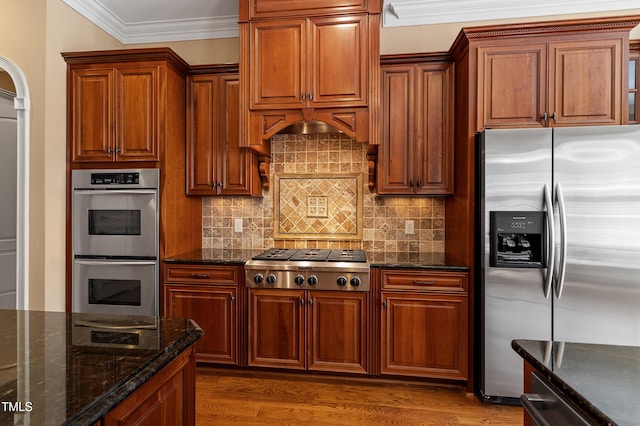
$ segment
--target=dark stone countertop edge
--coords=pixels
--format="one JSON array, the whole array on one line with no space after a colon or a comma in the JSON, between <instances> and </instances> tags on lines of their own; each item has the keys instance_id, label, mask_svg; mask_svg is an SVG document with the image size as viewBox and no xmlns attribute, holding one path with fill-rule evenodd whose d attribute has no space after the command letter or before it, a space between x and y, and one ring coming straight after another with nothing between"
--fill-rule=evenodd
<instances>
[{"instance_id":1,"label":"dark stone countertop edge","mask_svg":"<svg viewBox=\"0 0 640 426\"><path fill-rule=\"evenodd\" d=\"M573 388L537 359L518 343L518 340L513 340L511 346L525 361L529 362L542 377L554 386L573 404L593 420L600 424L604 424L615 425L616 423Z\"/></svg>"},{"instance_id":2,"label":"dark stone countertop edge","mask_svg":"<svg viewBox=\"0 0 640 426\"><path fill-rule=\"evenodd\" d=\"M104 417L120 403L128 397L143 385L163 368L176 358L196 342L203 334L203 330L192 321L193 328L181 338L165 348L163 352L145 364L133 374L125 380L112 388L102 396L73 416L67 419L64 425L76 425L80 424L93 425Z\"/></svg>"},{"instance_id":3,"label":"dark stone countertop edge","mask_svg":"<svg viewBox=\"0 0 640 426\"><path fill-rule=\"evenodd\" d=\"M257 251L247 250L202 249L200 249L163 259L163 262L168 264L205 265L219 265L242 266L255 255L259 254L262 250ZM377 254L368 258L375 258L369 261L370 267L397 269L419 269L439 271L468 272L470 267L464 266L436 264L427 262L413 261L398 261L396 253L389 255L390 260L379 260L386 255ZM406 258L414 255L412 254L407 254Z\"/></svg>"}]
</instances>

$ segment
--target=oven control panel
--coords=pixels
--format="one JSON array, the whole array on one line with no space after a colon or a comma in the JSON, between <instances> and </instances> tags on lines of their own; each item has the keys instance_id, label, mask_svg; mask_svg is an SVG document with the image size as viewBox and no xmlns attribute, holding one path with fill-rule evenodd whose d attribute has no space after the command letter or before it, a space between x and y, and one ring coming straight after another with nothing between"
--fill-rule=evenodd
<instances>
[{"instance_id":1,"label":"oven control panel","mask_svg":"<svg viewBox=\"0 0 640 426\"><path fill-rule=\"evenodd\" d=\"M91 173L91 185L125 185L140 184L140 175L138 172L128 173L116 173Z\"/></svg>"}]
</instances>

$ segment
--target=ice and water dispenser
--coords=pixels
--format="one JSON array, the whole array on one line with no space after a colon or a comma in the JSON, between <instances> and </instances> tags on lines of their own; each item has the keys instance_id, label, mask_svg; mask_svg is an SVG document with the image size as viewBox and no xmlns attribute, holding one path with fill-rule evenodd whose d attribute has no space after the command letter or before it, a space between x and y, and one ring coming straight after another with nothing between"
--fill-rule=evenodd
<instances>
[{"instance_id":1,"label":"ice and water dispenser","mask_svg":"<svg viewBox=\"0 0 640 426\"><path fill-rule=\"evenodd\" d=\"M499 267L546 268L546 241L545 234L546 212L540 211L490 211L490 266Z\"/></svg>"}]
</instances>

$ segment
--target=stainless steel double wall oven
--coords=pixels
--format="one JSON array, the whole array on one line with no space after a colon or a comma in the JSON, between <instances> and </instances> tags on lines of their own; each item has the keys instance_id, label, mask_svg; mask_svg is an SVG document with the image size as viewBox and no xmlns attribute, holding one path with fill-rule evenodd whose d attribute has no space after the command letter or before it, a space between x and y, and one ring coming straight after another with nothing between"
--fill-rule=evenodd
<instances>
[{"instance_id":1,"label":"stainless steel double wall oven","mask_svg":"<svg viewBox=\"0 0 640 426\"><path fill-rule=\"evenodd\" d=\"M73 312L108 313L139 315L158 315L159 303L158 277L159 273L159 169L136 169L132 170L72 170L72 252L73 256L72 307Z\"/></svg>"}]
</instances>

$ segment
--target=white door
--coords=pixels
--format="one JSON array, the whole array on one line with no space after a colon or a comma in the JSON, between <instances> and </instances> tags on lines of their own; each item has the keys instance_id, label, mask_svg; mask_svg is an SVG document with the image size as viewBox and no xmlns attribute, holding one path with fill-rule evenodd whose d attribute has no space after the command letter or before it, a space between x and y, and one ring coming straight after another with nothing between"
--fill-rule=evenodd
<instances>
[{"instance_id":1,"label":"white door","mask_svg":"<svg viewBox=\"0 0 640 426\"><path fill-rule=\"evenodd\" d=\"M12 95L0 90L0 272L0 308L11 309L16 309L16 243L17 195L16 191L17 185L17 116Z\"/></svg>"}]
</instances>

